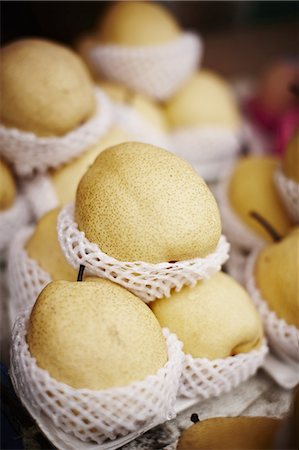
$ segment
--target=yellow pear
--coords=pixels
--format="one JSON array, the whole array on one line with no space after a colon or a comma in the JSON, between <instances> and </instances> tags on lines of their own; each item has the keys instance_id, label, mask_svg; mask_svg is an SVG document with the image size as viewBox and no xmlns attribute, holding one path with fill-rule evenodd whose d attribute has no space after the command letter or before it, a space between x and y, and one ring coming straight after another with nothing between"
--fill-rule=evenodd
<instances>
[{"instance_id":1,"label":"yellow pear","mask_svg":"<svg viewBox=\"0 0 299 450\"><path fill-rule=\"evenodd\" d=\"M192 76L165 105L165 113L172 128L186 127L217 126L233 129L237 129L240 125L240 114L231 88L228 82L213 72L206 70L201 70Z\"/></svg>"},{"instance_id":2,"label":"yellow pear","mask_svg":"<svg viewBox=\"0 0 299 450\"><path fill-rule=\"evenodd\" d=\"M1 107L0 112L1 120L6 126L32 132L39 136L60 136L79 126L90 118L95 113L95 98L91 80L84 62L70 49L49 41L37 39L23 39L8 45L1 50L1 67L0 71L1 85Z\"/></svg>"},{"instance_id":3,"label":"yellow pear","mask_svg":"<svg viewBox=\"0 0 299 450\"><path fill-rule=\"evenodd\" d=\"M287 147L282 160L282 169L286 177L287 177L293 180L297 183L299 183L299 127L296 132L290 141Z\"/></svg>"},{"instance_id":4,"label":"yellow pear","mask_svg":"<svg viewBox=\"0 0 299 450\"><path fill-rule=\"evenodd\" d=\"M192 288L187 286L178 292L174 291L170 297L157 300L150 305L162 327L167 327L178 336L184 345L183 350L186 354L190 354L195 358L206 358L210 359L223 358L240 353L247 352L260 346L263 334L261 322L257 312L247 292L231 277L219 271L208 280L200 281Z\"/></svg>"},{"instance_id":5,"label":"yellow pear","mask_svg":"<svg viewBox=\"0 0 299 450\"><path fill-rule=\"evenodd\" d=\"M37 261L40 267L50 274L53 280L64 280L75 281L77 276L75 270L70 266L66 260L58 242L56 224L57 226L57 218L59 211L58 207L44 215L38 222L32 235L25 245L25 248L30 258L31 258Z\"/></svg>"},{"instance_id":6,"label":"yellow pear","mask_svg":"<svg viewBox=\"0 0 299 450\"><path fill-rule=\"evenodd\" d=\"M183 432L178 444L177 450L269 450L273 449L274 440L279 428L283 422L280 419L268 417L220 417L199 421Z\"/></svg>"},{"instance_id":7,"label":"yellow pear","mask_svg":"<svg viewBox=\"0 0 299 450\"><path fill-rule=\"evenodd\" d=\"M166 8L154 2L145 2L121 1L112 5L104 16L99 25L98 38L103 44L113 44L127 46L142 46L163 44L176 39L180 33L180 28L175 19Z\"/></svg>"},{"instance_id":8,"label":"yellow pear","mask_svg":"<svg viewBox=\"0 0 299 450\"><path fill-rule=\"evenodd\" d=\"M0 212L12 206L15 200L16 196L16 184L12 173L8 166L4 161L0 159Z\"/></svg>"},{"instance_id":9,"label":"yellow pear","mask_svg":"<svg viewBox=\"0 0 299 450\"><path fill-rule=\"evenodd\" d=\"M204 257L215 250L221 234L221 224L219 212L215 199L205 183L196 173L189 164L174 154L151 145L135 142L128 142L110 148L101 153L79 183L76 197L75 218L80 230L84 231L89 240L99 245L101 250L111 256L123 261L144 261L154 263L170 261L177 261L199 257Z\"/></svg>"},{"instance_id":10,"label":"yellow pear","mask_svg":"<svg viewBox=\"0 0 299 450\"><path fill-rule=\"evenodd\" d=\"M267 302L271 310L275 311L278 317L283 319L290 325L296 325L299 329L299 226L290 231L288 235L281 240L270 244L261 250L257 260L255 270L256 284L261 293L262 298Z\"/></svg>"},{"instance_id":11,"label":"yellow pear","mask_svg":"<svg viewBox=\"0 0 299 450\"><path fill-rule=\"evenodd\" d=\"M117 127L112 127L99 142L89 149L84 152L78 157L63 165L56 169L49 172L50 179L52 180L53 186L59 201L61 205L74 201L78 184L80 180L86 171L92 164L96 158L102 151L111 146L127 141L128 137L125 132Z\"/></svg>"},{"instance_id":12,"label":"yellow pear","mask_svg":"<svg viewBox=\"0 0 299 450\"><path fill-rule=\"evenodd\" d=\"M285 235L288 231L291 225L288 217L274 183L274 173L278 167L278 161L270 157L249 156L240 160L235 167L229 183L228 196L232 208L237 215L253 232L267 240L270 241L271 239L263 226L254 220L250 215L251 210L259 213L276 228L280 234Z\"/></svg>"},{"instance_id":13,"label":"yellow pear","mask_svg":"<svg viewBox=\"0 0 299 450\"><path fill-rule=\"evenodd\" d=\"M52 377L75 388L84 388L99 390L117 386L124 386L132 382L144 379L147 375L154 374L167 362L167 346L158 322L146 304L120 286L107 280L100 279L95 283L59 281L49 283L39 296L34 306L29 322L27 338L31 355L36 358L38 366L48 371Z\"/></svg>"}]
</instances>

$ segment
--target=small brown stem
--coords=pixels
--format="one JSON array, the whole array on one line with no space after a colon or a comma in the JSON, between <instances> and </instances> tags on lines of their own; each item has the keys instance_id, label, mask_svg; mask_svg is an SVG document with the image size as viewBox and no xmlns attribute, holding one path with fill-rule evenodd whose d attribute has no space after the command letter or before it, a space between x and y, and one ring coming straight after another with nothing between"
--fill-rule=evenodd
<instances>
[{"instance_id":1,"label":"small brown stem","mask_svg":"<svg viewBox=\"0 0 299 450\"><path fill-rule=\"evenodd\" d=\"M78 274L77 278L77 282L79 282L83 281L83 275L85 268L85 266L84 265L80 265Z\"/></svg>"},{"instance_id":2,"label":"small brown stem","mask_svg":"<svg viewBox=\"0 0 299 450\"><path fill-rule=\"evenodd\" d=\"M200 421L200 420L197 414L195 413L193 413L190 418L190 419L194 424Z\"/></svg>"},{"instance_id":3,"label":"small brown stem","mask_svg":"<svg viewBox=\"0 0 299 450\"><path fill-rule=\"evenodd\" d=\"M251 211L250 210L249 215L256 220L259 224L263 226L263 227L268 233L270 235L274 242L278 242L281 241L282 237L267 220L258 213L255 211Z\"/></svg>"}]
</instances>

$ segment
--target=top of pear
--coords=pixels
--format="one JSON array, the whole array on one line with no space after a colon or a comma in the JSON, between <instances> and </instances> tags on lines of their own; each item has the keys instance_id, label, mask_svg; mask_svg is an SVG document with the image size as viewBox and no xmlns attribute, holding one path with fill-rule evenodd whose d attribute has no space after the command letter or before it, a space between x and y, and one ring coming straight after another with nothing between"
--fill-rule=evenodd
<instances>
[{"instance_id":1,"label":"top of pear","mask_svg":"<svg viewBox=\"0 0 299 450\"><path fill-rule=\"evenodd\" d=\"M0 211L4 210L12 206L16 197L16 192L17 190L15 180L11 171L8 165L4 161L0 159Z\"/></svg>"},{"instance_id":2,"label":"top of pear","mask_svg":"<svg viewBox=\"0 0 299 450\"><path fill-rule=\"evenodd\" d=\"M297 183L299 183L299 128L297 128L296 132L295 132L287 146L282 161L282 169L285 175L289 178L293 180Z\"/></svg>"},{"instance_id":3,"label":"top of pear","mask_svg":"<svg viewBox=\"0 0 299 450\"><path fill-rule=\"evenodd\" d=\"M128 142L110 148L101 153L79 183L76 197L75 218L80 230L84 231L89 240L99 245L101 250L114 258L124 261L142 261L154 263L172 261L178 261L206 256L215 250L221 234L221 221L216 201L203 179L199 177L190 164L172 153L152 145L136 142Z\"/></svg>"},{"instance_id":4,"label":"top of pear","mask_svg":"<svg viewBox=\"0 0 299 450\"><path fill-rule=\"evenodd\" d=\"M169 13L168 9L160 5L156 2L147 2L119 1L110 6L100 23L98 29L98 37L101 42L107 44L114 44L126 46L143 46L163 44L176 39L180 33L180 28L174 17Z\"/></svg>"},{"instance_id":5,"label":"top of pear","mask_svg":"<svg viewBox=\"0 0 299 450\"><path fill-rule=\"evenodd\" d=\"M189 79L165 105L165 111L171 126L175 128L187 126L214 126L225 127L234 129L240 127L240 115L232 89L227 81L212 71L206 70L200 70Z\"/></svg>"},{"instance_id":6,"label":"top of pear","mask_svg":"<svg viewBox=\"0 0 299 450\"><path fill-rule=\"evenodd\" d=\"M39 136L60 136L79 126L93 115L95 110L95 98L91 79L84 62L72 50L50 41L38 39L24 39L12 43L4 47L1 51L1 66L0 70L1 80L1 107L0 112L1 120L6 126L32 132Z\"/></svg>"}]
</instances>

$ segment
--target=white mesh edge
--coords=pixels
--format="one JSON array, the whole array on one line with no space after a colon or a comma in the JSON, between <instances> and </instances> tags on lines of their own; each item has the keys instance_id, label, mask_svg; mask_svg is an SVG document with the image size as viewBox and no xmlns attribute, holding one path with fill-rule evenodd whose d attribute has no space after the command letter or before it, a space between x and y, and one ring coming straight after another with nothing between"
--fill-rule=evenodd
<instances>
[{"instance_id":1,"label":"white mesh edge","mask_svg":"<svg viewBox=\"0 0 299 450\"><path fill-rule=\"evenodd\" d=\"M220 182L216 188L215 194L220 211L222 220L223 231L227 235L229 240L234 244L245 250L250 250L264 243L263 238L254 233L245 223L243 223L236 213L233 210L230 205L228 197L228 188L230 180L230 176L224 180Z\"/></svg>"},{"instance_id":2,"label":"white mesh edge","mask_svg":"<svg viewBox=\"0 0 299 450\"><path fill-rule=\"evenodd\" d=\"M111 124L112 118L112 111L110 101L104 92L95 87L95 93L97 104L97 112L92 118L82 125L63 136L59 137L39 137L32 133L19 130L15 128L8 128L0 123L0 154L6 159L11 162L15 170L19 176L29 176L35 172L44 172L51 168L55 168L67 162L98 142L101 137L105 134Z\"/></svg>"},{"instance_id":3,"label":"white mesh edge","mask_svg":"<svg viewBox=\"0 0 299 450\"><path fill-rule=\"evenodd\" d=\"M283 359L285 354L295 361L299 362L299 330L296 326L287 324L285 320L278 317L274 311L269 308L267 302L262 297L260 292L255 283L254 268L257 257L261 249L257 249L252 252L248 260L246 268L246 286L249 293L260 314L267 337L270 345Z\"/></svg>"},{"instance_id":4,"label":"white mesh edge","mask_svg":"<svg viewBox=\"0 0 299 450\"><path fill-rule=\"evenodd\" d=\"M154 422L154 424L161 423L175 416L174 408L181 372L183 356L181 349L182 345L175 335L170 333L167 329L162 329L168 348L168 362L155 375L150 375L141 381L131 383L127 386L99 391L94 391L86 389L75 389L52 378L48 372L38 367L34 358L30 355L26 339L26 330L30 309L19 316L13 328L11 361L11 370L13 383L17 393L23 402L28 402L37 415L42 412L50 418L55 426L85 442L93 441L100 444L106 441L118 438Z\"/></svg>"},{"instance_id":5,"label":"white mesh edge","mask_svg":"<svg viewBox=\"0 0 299 450\"><path fill-rule=\"evenodd\" d=\"M30 211L29 206L24 195L18 195L15 202L12 207L4 211L0 212L0 252L5 251L9 245L13 238L16 232L23 226L27 224L30 220Z\"/></svg>"},{"instance_id":6,"label":"white mesh edge","mask_svg":"<svg viewBox=\"0 0 299 450\"><path fill-rule=\"evenodd\" d=\"M231 390L255 374L258 368L262 366L263 362L268 351L268 348L264 340L260 348L252 350L247 353L243 353L225 358L221 359L210 360L206 358L193 358L190 354L185 356L182 375L180 384L179 395L185 397L191 398L196 397L199 399L209 399L207 398L218 396Z\"/></svg>"},{"instance_id":7,"label":"white mesh edge","mask_svg":"<svg viewBox=\"0 0 299 450\"><path fill-rule=\"evenodd\" d=\"M118 125L129 134L133 136L136 141L154 145L163 148L170 150L171 145L168 137L166 133L161 132L151 124L144 118L134 110L131 106L123 104L119 102L114 102L113 104L115 117L114 118L116 124Z\"/></svg>"},{"instance_id":8,"label":"white mesh edge","mask_svg":"<svg viewBox=\"0 0 299 450\"><path fill-rule=\"evenodd\" d=\"M201 127L190 127L178 128L171 133L170 138L174 152L179 156L190 162L199 174L201 176L208 181L212 181L225 178L230 172L234 164L241 146L241 135L240 130L231 130L226 127L214 126L203 126Z\"/></svg>"},{"instance_id":9,"label":"white mesh edge","mask_svg":"<svg viewBox=\"0 0 299 450\"><path fill-rule=\"evenodd\" d=\"M107 78L118 82L137 92L141 92L149 96L158 100L163 100L173 95L184 82L196 69L201 61L202 53L202 42L198 35L188 32L182 33L180 37L169 43L154 46L130 47L106 44L98 44L90 50L89 56L90 62L96 71Z\"/></svg>"},{"instance_id":10,"label":"white mesh edge","mask_svg":"<svg viewBox=\"0 0 299 450\"><path fill-rule=\"evenodd\" d=\"M222 265L228 258L229 244L224 236L221 236L216 250L205 258L200 258L172 263L167 262L163 263L154 264L143 262L127 262L119 261L102 252L96 244L89 242L84 233L78 230L78 226L74 221L74 204L69 204L62 209L58 217L57 230L58 228L58 238L63 252L69 264L76 268L81 264L85 266L89 272L99 277L106 278L123 286L146 302L149 302L157 298L168 297L172 288L178 291L185 285L194 286L198 280L208 278L216 272L220 270Z\"/></svg>"},{"instance_id":11,"label":"white mesh edge","mask_svg":"<svg viewBox=\"0 0 299 450\"><path fill-rule=\"evenodd\" d=\"M57 196L53 185L50 178L47 174L39 174L29 181L24 182L24 190L34 217L37 220L45 214L55 208L59 205L59 201Z\"/></svg>"},{"instance_id":12,"label":"white mesh edge","mask_svg":"<svg viewBox=\"0 0 299 450\"><path fill-rule=\"evenodd\" d=\"M280 196L284 204L291 219L293 219L296 224L299 224L299 183L291 179L286 177L283 173L281 169L278 169L274 175L274 181L277 188Z\"/></svg>"},{"instance_id":13,"label":"white mesh edge","mask_svg":"<svg viewBox=\"0 0 299 450\"><path fill-rule=\"evenodd\" d=\"M34 231L34 226L29 226L20 230L16 235L10 246L8 254L8 262L7 279L10 295L9 306L10 322L13 324L17 315L22 311L30 307L32 307L41 291L51 280L51 276L39 266L37 262L29 257L25 249L26 243Z\"/></svg>"}]
</instances>

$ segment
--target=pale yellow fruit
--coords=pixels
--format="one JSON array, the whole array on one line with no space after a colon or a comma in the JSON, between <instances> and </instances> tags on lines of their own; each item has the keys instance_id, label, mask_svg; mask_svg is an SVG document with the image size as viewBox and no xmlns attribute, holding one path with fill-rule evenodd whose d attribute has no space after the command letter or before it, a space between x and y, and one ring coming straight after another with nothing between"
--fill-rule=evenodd
<instances>
[{"instance_id":1,"label":"pale yellow fruit","mask_svg":"<svg viewBox=\"0 0 299 450\"><path fill-rule=\"evenodd\" d=\"M171 127L175 128L184 127L214 126L225 127L232 129L237 129L240 125L240 114L230 85L222 78L214 73L207 70L202 70L192 76L165 105L165 112Z\"/></svg>"},{"instance_id":2,"label":"pale yellow fruit","mask_svg":"<svg viewBox=\"0 0 299 450\"><path fill-rule=\"evenodd\" d=\"M268 304L271 310L275 311L278 317L284 319L289 325L296 325L299 329L299 227L296 227L283 239L279 242L275 242L265 247L258 256L255 269L256 283L262 295L262 297Z\"/></svg>"},{"instance_id":3,"label":"pale yellow fruit","mask_svg":"<svg viewBox=\"0 0 299 450\"><path fill-rule=\"evenodd\" d=\"M0 159L0 212L12 206L15 200L16 196L16 184L12 173L8 166L4 161Z\"/></svg>"},{"instance_id":4,"label":"pale yellow fruit","mask_svg":"<svg viewBox=\"0 0 299 450\"><path fill-rule=\"evenodd\" d=\"M249 156L240 160L235 167L229 183L228 197L232 208L239 218L254 232L268 241L272 241L265 229L255 219L250 216L250 211L255 211L265 218L281 235L285 235L288 231L291 225L285 209L274 184L274 174L278 167L278 161L270 157Z\"/></svg>"},{"instance_id":5,"label":"pale yellow fruit","mask_svg":"<svg viewBox=\"0 0 299 450\"><path fill-rule=\"evenodd\" d=\"M77 158L68 163L61 166L57 169L53 170L49 173L52 183L60 204L65 204L75 200L77 187L83 175L92 164L96 158L102 151L111 146L127 141L128 137L125 132L116 127L112 127L106 134L101 140L101 141L83 153Z\"/></svg>"},{"instance_id":6,"label":"pale yellow fruit","mask_svg":"<svg viewBox=\"0 0 299 450\"><path fill-rule=\"evenodd\" d=\"M72 283L63 281L49 283L40 294L31 314L28 329L27 339L31 355L36 358L38 366L48 371L52 377L75 388L84 388L99 390L117 386L124 386L134 381L139 381L151 374L155 374L167 361L167 346L159 324L150 310L141 300L115 283L101 279L95 283L76 282Z\"/></svg>"},{"instance_id":7,"label":"pale yellow fruit","mask_svg":"<svg viewBox=\"0 0 299 450\"><path fill-rule=\"evenodd\" d=\"M102 251L113 257L123 261L144 261L154 263L169 261L177 261L199 257L204 257L215 250L221 234L221 224L219 212L215 199L205 183L196 173L189 164L171 152L146 144L135 142L128 142L108 149L101 153L93 165L86 173L79 184L76 197L75 220L91 242L97 243Z\"/></svg>"},{"instance_id":8,"label":"pale yellow fruit","mask_svg":"<svg viewBox=\"0 0 299 450\"><path fill-rule=\"evenodd\" d=\"M95 113L95 97L91 80L84 62L70 49L49 41L34 39L24 39L8 45L1 50L1 67L0 71L1 85L1 120L6 126L32 132L40 136L57 136L65 134L85 122Z\"/></svg>"},{"instance_id":9,"label":"pale yellow fruit","mask_svg":"<svg viewBox=\"0 0 299 450\"><path fill-rule=\"evenodd\" d=\"M282 423L281 419L266 417L244 417L221 417L208 419L198 422L182 433L177 449L179 450L269 450L273 448L275 437Z\"/></svg>"},{"instance_id":10,"label":"pale yellow fruit","mask_svg":"<svg viewBox=\"0 0 299 450\"><path fill-rule=\"evenodd\" d=\"M50 274L53 280L65 280L74 281L77 277L77 271L70 266L66 260L59 244L57 234L57 218L59 211L58 207L44 215L38 222L32 235L25 245L25 248L29 257L37 261L40 267Z\"/></svg>"},{"instance_id":11,"label":"pale yellow fruit","mask_svg":"<svg viewBox=\"0 0 299 450\"><path fill-rule=\"evenodd\" d=\"M97 83L101 89L103 89L108 96L114 101L122 103L127 103L129 102L131 97L132 97L132 92L126 87L119 83L113 81L107 80L97 79Z\"/></svg>"},{"instance_id":12,"label":"pale yellow fruit","mask_svg":"<svg viewBox=\"0 0 299 450\"><path fill-rule=\"evenodd\" d=\"M298 183L299 183L299 128L296 132L290 141L287 147L283 157L282 164L282 169L286 177L291 179Z\"/></svg>"},{"instance_id":13,"label":"pale yellow fruit","mask_svg":"<svg viewBox=\"0 0 299 450\"><path fill-rule=\"evenodd\" d=\"M120 1L111 6L99 24L98 37L101 42L107 44L114 44L126 46L142 46L163 44L176 39L180 33L180 28L175 19L168 11L168 10L155 2L144 2Z\"/></svg>"},{"instance_id":14,"label":"pale yellow fruit","mask_svg":"<svg viewBox=\"0 0 299 450\"><path fill-rule=\"evenodd\" d=\"M184 343L183 350L186 354L190 354L195 358L206 358L210 359L223 358L240 353L244 353L260 346L263 334L261 322L257 312L247 292L231 277L219 271L208 280L200 281L192 288L187 286L178 292L173 292L170 297L157 300L150 305L152 309L162 327L168 327Z\"/></svg>"}]
</instances>

